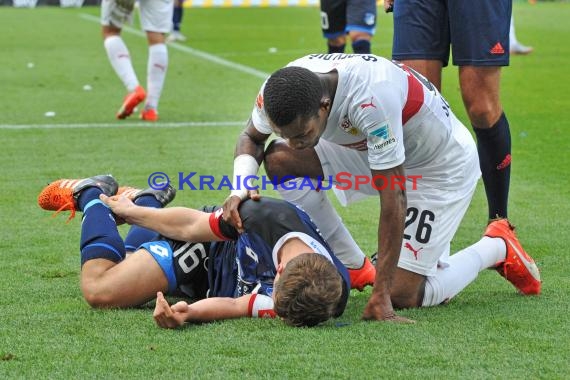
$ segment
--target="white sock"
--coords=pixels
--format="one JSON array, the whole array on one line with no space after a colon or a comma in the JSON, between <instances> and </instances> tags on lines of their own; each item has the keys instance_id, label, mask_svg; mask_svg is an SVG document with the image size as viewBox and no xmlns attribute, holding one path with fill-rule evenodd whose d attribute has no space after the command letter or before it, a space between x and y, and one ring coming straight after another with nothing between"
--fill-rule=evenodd
<instances>
[{"instance_id":1,"label":"white sock","mask_svg":"<svg viewBox=\"0 0 570 380\"><path fill-rule=\"evenodd\" d=\"M454 297L468 285L476 279L480 271L494 266L505 259L506 255L506 247L504 241L499 238L495 238L483 237L480 241L450 256L448 261L449 266L445 268L438 268L436 275L428 277L427 276L423 301L421 306L435 306Z\"/></svg>"},{"instance_id":2,"label":"white sock","mask_svg":"<svg viewBox=\"0 0 570 380\"><path fill-rule=\"evenodd\" d=\"M287 182L288 186L297 190L287 190L279 185L278 191L284 199L300 207L308 214L319 229L324 238L331 247L334 253L338 258L347 268L354 269L358 269L362 267L366 256L358 246L343 223L340 217L330 202L325 191L317 191L309 188L305 179L297 179ZM314 189L319 182L312 180ZM304 182L305 186L300 187L300 182Z\"/></svg>"},{"instance_id":3,"label":"white sock","mask_svg":"<svg viewBox=\"0 0 570 380\"><path fill-rule=\"evenodd\" d=\"M517 46L518 42L516 36L514 22L514 17L512 16L511 18L509 36L511 50L516 44Z\"/></svg>"},{"instance_id":4,"label":"white sock","mask_svg":"<svg viewBox=\"0 0 570 380\"><path fill-rule=\"evenodd\" d=\"M114 70L125 86L128 92L133 92L139 83L133 67L128 48L120 36L112 36L104 39L104 46L108 56L108 58Z\"/></svg>"},{"instance_id":5,"label":"white sock","mask_svg":"<svg viewBox=\"0 0 570 380\"><path fill-rule=\"evenodd\" d=\"M147 95L145 108L150 108L157 109L164 83L168 65L168 53L166 44L160 43L162 44L156 44L149 46L149 53L147 69Z\"/></svg>"}]
</instances>

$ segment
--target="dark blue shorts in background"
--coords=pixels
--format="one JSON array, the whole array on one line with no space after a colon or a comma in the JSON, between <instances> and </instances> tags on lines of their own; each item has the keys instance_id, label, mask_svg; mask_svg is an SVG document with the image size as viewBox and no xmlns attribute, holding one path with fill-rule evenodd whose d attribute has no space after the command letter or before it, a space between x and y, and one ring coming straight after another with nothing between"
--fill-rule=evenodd
<instances>
[{"instance_id":1,"label":"dark blue shorts in background","mask_svg":"<svg viewBox=\"0 0 570 380\"><path fill-rule=\"evenodd\" d=\"M376 19L377 11L376 0L321 0L320 4L321 12L321 25L324 38L334 38L346 34L351 31L360 31L365 32L371 35L375 34Z\"/></svg>"},{"instance_id":2,"label":"dark blue shorts in background","mask_svg":"<svg viewBox=\"0 0 570 380\"><path fill-rule=\"evenodd\" d=\"M396 60L426 59L433 60L441 60L444 66L448 65L451 45L454 66L507 66L509 62L509 31L512 8L512 0L395 0L394 5L394 33L392 58Z\"/></svg>"}]
</instances>

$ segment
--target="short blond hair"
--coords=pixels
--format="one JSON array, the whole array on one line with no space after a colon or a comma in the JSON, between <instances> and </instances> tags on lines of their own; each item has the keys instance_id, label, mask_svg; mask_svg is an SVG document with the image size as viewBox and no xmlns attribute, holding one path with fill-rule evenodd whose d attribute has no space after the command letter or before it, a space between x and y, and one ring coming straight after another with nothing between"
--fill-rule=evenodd
<instances>
[{"instance_id":1,"label":"short blond hair","mask_svg":"<svg viewBox=\"0 0 570 380\"><path fill-rule=\"evenodd\" d=\"M323 322L336 315L343 290L343 280L336 267L324 256L314 253L303 253L288 262L279 279L274 286L274 310L287 324L299 327L306 326L311 327Z\"/></svg>"}]
</instances>

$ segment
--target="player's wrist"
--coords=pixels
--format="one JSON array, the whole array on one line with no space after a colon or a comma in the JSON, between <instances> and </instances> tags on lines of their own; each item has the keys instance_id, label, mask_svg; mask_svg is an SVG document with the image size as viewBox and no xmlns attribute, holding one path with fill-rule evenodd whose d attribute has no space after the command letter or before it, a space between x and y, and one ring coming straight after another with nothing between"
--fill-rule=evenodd
<instances>
[{"instance_id":1,"label":"player's wrist","mask_svg":"<svg viewBox=\"0 0 570 380\"><path fill-rule=\"evenodd\" d=\"M248 154L244 154L237 156L234 160L234 167L232 185L232 191L230 192L230 196L236 196L243 200L247 198L248 194L248 191L254 189L253 183L259 168L259 165L254 157Z\"/></svg>"}]
</instances>

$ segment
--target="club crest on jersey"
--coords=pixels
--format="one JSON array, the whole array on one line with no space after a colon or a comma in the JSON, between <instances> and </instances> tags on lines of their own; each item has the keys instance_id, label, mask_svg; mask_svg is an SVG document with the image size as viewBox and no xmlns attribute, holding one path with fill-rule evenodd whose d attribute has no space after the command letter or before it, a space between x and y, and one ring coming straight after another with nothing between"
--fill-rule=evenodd
<instances>
[{"instance_id":1,"label":"club crest on jersey","mask_svg":"<svg viewBox=\"0 0 570 380\"><path fill-rule=\"evenodd\" d=\"M396 138L394 137L388 121L386 121L368 132L369 138L369 144L368 142L369 149L380 150L391 145L396 142Z\"/></svg>"},{"instance_id":2,"label":"club crest on jersey","mask_svg":"<svg viewBox=\"0 0 570 380\"><path fill-rule=\"evenodd\" d=\"M346 133L350 134L351 135L357 135L358 133L357 129L353 126L348 117L348 115L345 115L341 121L340 128L342 130Z\"/></svg>"},{"instance_id":3,"label":"club crest on jersey","mask_svg":"<svg viewBox=\"0 0 570 380\"><path fill-rule=\"evenodd\" d=\"M256 99L256 106L260 111L263 107L264 102L263 97L261 93L259 93Z\"/></svg>"},{"instance_id":4,"label":"club crest on jersey","mask_svg":"<svg viewBox=\"0 0 570 380\"><path fill-rule=\"evenodd\" d=\"M364 20L365 24L370 26L373 25L374 25L376 16L375 15L374 13L367 12L364 16Z\"/></svg>"}]
</instances>

